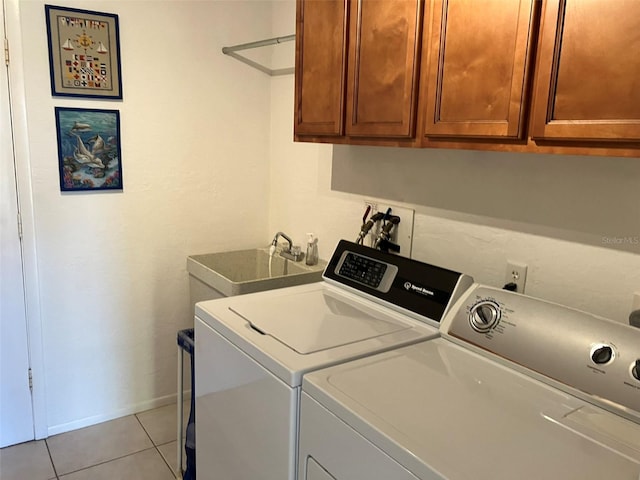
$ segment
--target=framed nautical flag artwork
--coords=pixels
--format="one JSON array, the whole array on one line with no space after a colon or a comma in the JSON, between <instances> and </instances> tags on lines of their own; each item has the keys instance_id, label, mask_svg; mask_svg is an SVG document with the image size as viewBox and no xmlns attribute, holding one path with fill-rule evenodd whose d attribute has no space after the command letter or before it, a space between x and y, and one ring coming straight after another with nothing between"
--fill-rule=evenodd
<instances>
[{"instance_id":1,"label":"framed nautical flag artwork","mask_svg":"<svg viewBox=\"0 0 640 480\"><path fill-rule=\"evenodd\" d=\"M90 98L122 99L122 88L119 43L118 15L49 5L45 5L45 12L48 40L52 96L68 96Z\"/></svg>"},{"instance_id":2,"label":"framed nautical flag artwork","mask_svg":"<svg viewBox=\"0 0 640 480\"><path fill-rule=\"evenodd\" d=\"M65 191L110 190L123 190L123 184L120 139L120 126L119 111L115 110L83 109L77 108L55 107L60 183L60 190Z\"/></svg>"}]
</instances>

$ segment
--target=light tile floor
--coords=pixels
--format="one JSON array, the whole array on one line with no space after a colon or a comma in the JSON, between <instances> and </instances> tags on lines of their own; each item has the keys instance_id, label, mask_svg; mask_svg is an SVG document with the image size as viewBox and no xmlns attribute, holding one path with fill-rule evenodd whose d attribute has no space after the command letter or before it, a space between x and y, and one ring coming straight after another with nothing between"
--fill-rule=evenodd
<instances>
[{"instance_id":1,"label":"light tile floor","mask_svg":"<svg viewBox=\"0 0 640 480\"><path fill-rule=\"evenodd\" d=\"M166 406L50 437L48 439L24 443L0 450L0 480L114 480L134 478L138 480L174 480L177 467L177 408L175 403ZM185 428L189 412L189 401L184 402L184 423Z\"/></svg>"}]
</instances>

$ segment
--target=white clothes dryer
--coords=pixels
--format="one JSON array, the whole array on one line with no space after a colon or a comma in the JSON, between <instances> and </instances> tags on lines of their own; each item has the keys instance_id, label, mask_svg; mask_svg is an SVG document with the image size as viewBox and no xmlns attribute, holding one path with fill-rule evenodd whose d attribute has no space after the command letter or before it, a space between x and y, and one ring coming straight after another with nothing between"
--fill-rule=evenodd
<instances>
[{"instance_id":1,"label":"white clothes dryer","mask_svg":"<svg viewBox=\"0 0 640 480\"><path fill-rule=\"evenodd\" d=\"M473 282L469 276L341 240L323 274L323 282L197 303L195 325L196 393L196 461L198 477L202 480L294 480L296 476L300 392L303 375L310 371L421 341L438 335L438 325L452 304Z\"/></svg>"},{"instance_id":2,"label":"white clothes dryer","mask_svg":"<svg viewBox=\"0 0 640 480\"><path fill-rule=\"evenodd\" d=\"M530 297L475 284L457 303L441 324L441 337L311 373L303 381L299 462L299 480L498 480L531 479L594 480L609 479L640 480L640 329Z\"/></svg>"}]
</instances>

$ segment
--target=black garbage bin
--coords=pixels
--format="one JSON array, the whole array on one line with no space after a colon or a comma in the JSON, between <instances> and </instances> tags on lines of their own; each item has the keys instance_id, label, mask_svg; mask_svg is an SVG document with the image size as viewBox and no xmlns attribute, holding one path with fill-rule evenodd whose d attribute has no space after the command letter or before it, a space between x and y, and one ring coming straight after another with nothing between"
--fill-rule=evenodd
<instances>
[{"instance_id":1,"label":"black garbage bin","mask_svg":"<svg viewBox=\"0 0 640 480\"><path fill-rule=\"evenodd\" d=\"M196 463L195 450L196 446L195 429L195 356L194 329L188 329L180 330L177 335L177 342L181 349L190 354L191 378L191 396L190 409L185 438L186 468L183 475L183 480L196 480Z\"/></svg>"}]
</instances>

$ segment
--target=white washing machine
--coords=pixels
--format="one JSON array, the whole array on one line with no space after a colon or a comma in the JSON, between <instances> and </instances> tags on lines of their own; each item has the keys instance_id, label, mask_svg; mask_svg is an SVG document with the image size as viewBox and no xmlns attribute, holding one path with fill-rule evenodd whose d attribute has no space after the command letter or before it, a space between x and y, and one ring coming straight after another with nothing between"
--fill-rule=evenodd
<instances>
[{"instance_id":1,"label":"white washing machine","mask_svg":"<svg viewBox=\"0 0 640 480\"><path fill-rule=\"evenodd\" d=\"M298 422L302 377L306 372L421 341L438 335L438 326L446 311L473 281L468 276L341 240L323 274L323 282L197 303L196 309L195 338L196 380L196 461L198 478L202 480L294 480L297 474Z\"/></svg>"},{"instance_id":2,"label":"white washing machine","mask_svg":"<svg viewBox=\"0 0 640 480\"><path fill-rule=\"evenodd\" d=\"M430 479L471 480L559 479L564 480L610 479L640 480L640 329L514 293L475 284L456 304L441 324L441 337L399 349L310 373L304 378L301 404L299 480L425 480Z\"/></svg>"}]
</instances>

